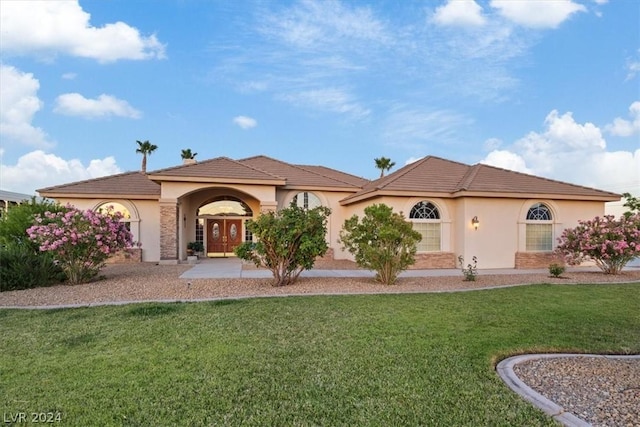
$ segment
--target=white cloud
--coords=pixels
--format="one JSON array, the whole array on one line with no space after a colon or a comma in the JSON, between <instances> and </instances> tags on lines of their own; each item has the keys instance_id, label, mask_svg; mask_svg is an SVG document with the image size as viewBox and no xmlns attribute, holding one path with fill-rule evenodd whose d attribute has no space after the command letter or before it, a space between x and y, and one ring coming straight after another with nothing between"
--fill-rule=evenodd
<instances>
[{"instance_id":1,"label":"white cloud","mask_svg":"<svg viewBox=\"0 0 640 427\"><path fill-rule=\"evenodd\" d=\"M78 116L88 118L102 118L112 116L124 117L128 118L137 119L141 117L142 113L131 106L126 102L110 95L102 94L96 99L88 99L77 93L70 93L57 96L54 112L65 115L72 116Z\"/></svg>"},{"instance_id":2,"label":"white cloud","mask_svg":"<svg viewBox=\"0 0 640 427\"><path fill-rule=\"evenodd\" d=\"M433 18L435 22L441 25L466 26L481 26L485 24L486 20L482 13L482 7L473 0L449 0L446 4L437 8L434 14Z\"/></svg>"},{"instance_id":3,"label":"white cloud","mask_svg":"<svg viewBox=\"0 0 640 427\"><path fill-rule=\"evenodd\" d=\"M615 118L612 124L606 125L605 130L611 134L617 136L628 137L638 133L640 133L640 101L635 101L629 108L630 115L633 119L631 121L620 118Z\"/></svg>"},{"instance_id":4,"label":"white cloud","mask_svg":"<svg viewBox=\"0 0 640 427\"><path fill-rule=\"evenodd\" d=\"M386 143L396 146L402 146L422 150L425 144L435 142L442 144L446 144L456 140L457 132L472 122L469 118L447 110L426 110L397 107L389 112L383 126L382 136Z\"/></svg>"},{"instance_id":5,"label":"white cloud","mask_svg":"<svg viewBox=\"0 0 640 427\"><path fill-rule=\"evenodd\" d=\"M2 164L0 168L0 180L3 189L33 195L36 189L82 180L120 173L120 169L116 164L115 159L110 156L103 159L94 159L85 167L78 159L65 160L53 154L48 154L41 150L36 150L21 156L15 165L8 165Z\"/></svg>"},{"instance_id":6,"label":"white cloud","mask_svg":"<svg viewBox=\"0 0 640 427\"><path fill-rule=\"evenodd\" d=\"M68 80L74 80L77 76L77 74L76 73L68 72L69 73L64 73L62 76L63 79Z\"/></svg>"},{"instance_id":7,"label":"white cloud","mask_svg":"<svg viewBox=\"0 0 640 427\"><path fill-rule=\"evenodd\" d=\"M14 67L0 64L0 136L6 140L41 148L49 147L53 145L46 133L41 129L32 124L35 115L44 105L37 95L40 85L38 80L30 73L24 73Z\"/></svg>"},{"instance_id":8,"label":"white cloud","mask_svg":"<svg viewBox=\"0 0 640 427\"><path fill-rule=\"evenodd\" d=\"M545 119L545 128L543 132L531 132L505 149L492 151L480 162L505 168L533 174L563 181L618 192L629 191L633 193L640 191L640 149L633 151L607 151L606 143L599 128L591 123L578 124L570 112L560 115L553 109Z\"/></svg>"},{"instance_id":9,"label":"white cloud","mask_svg":"<svg viewBox=\"0 0 640 427\"><path fill-rule=\"evenodd\" d=\"M422 159L425 156L420 156L422 157L411 157L406 160L404 164L406 165L411 164L417 161Z\"/></svg>"},{"instance_id":10,"label":"white cloud","mask_svg":"<svg viewBox=\"0 0 640 427\"><path fill-rule=\"evenodd\" d=\"M586 12L587 9L583 5L576 3L571 0L539 1L491 0L490 5L498 10L501 15L507 19L525 27L542 29L547 28L556 28L565 21L571 17L575 12Z\"/></svg>"},{"instance_id":11,"label":"white cloud","mask_svg":"<svg viewBox=\"0 0 640 427\"><path fill-rule=\"evenodd\" d=\"M2 28L2 51L20 55L33 54L47 56L54 56L59 53L93 59L103 62L110 62L122 59L140 60L165 57L165 46L153 35L146 37L141 35L139 30L122 22L110 23L99 28L90 25L90 14L84 11L77 1L10 1L2 2L2 13L0 17L0 28Z\"/></svg>"},{"instance_id":12,"label":"white cloud","mask_svg":"<svg viewBox=\"0 0 640 427\"><path fill-rule=\"evenodd\" d=\"M262 31L270 37L278 38L290 44L306 48L322 46L336 48L340 46L346 39L353 40L387 42L389 37L384 24L375 18L369 8L359 7L351 8L335 1L325 1L303 0L294 7L280 11L267 17L267 24L262 27Z\"/></svg>"},{"instance_id":13,"label":"white cloud","mask_svg":"<svg viewBox=\"0 0 640 427\"><path fill-rule=\"evenodd\" d=\"M532 174L533 172L527 167L524 159L518 154L505 150L494 150L487 155L487 156L481 163L493 166L524 173Z\"/></svg>"},{"instance_id":14,"label":"white cloud","mask_svg":"<svg viewBox=\"0 0 640 427\"><path fill-rule=\"evenodd\" d=\"M632 80L640 71L640 58L636 57L637 58L631 58L627 61L627 65L628 73L626 77L625 81ZM638 50L638 56L640 56L640 50Z\"/></svg>"},{"instance_id":15,"label":"white cloud","mask_svg":"<svg viewBox=\"0 0 640 427\"><path fill-rule=\"evenodd\" d=\"M250 117L244 116L240 115L242 116L238 116L233 119L233 123L234 123L243 129L248 129L253 128L257 126L257 121L254 119Z\"/></svg>"},{"instance_id":16,"label":"white cloud","mask_svg":"<svg viewBox=\"0 0 640 427\"><path fill-rule=\"evenodd\" d=\"M370 114L370 110L362 106L347 92L341 89L335 88L325 88L298 92L294 94L281 96L281 98L296 105L314 108L320 110L349 115L356 119L360 119L365 117Z\"/></svg>"}]
</instances>

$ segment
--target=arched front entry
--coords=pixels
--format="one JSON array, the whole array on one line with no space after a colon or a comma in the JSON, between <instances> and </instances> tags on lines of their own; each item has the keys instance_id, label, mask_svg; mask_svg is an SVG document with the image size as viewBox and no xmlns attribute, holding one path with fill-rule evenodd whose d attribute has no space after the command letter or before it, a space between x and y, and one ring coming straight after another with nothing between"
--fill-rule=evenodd
<instances>
[{"instance_id":1,"label":"arched front entry","mask_svg":"<svg viewBox=\"0 0 640 427\"><path fill-rule=\"evenodd\" d=\"M246 229L246 221L254 216L250 207L242 200L233 196L220 196L205 202L197 209L196 240L204 243L206 255L210 257L220 257L233 256L235 248L243 242L252 240L252 236Z\"/></svg>"}]
</instances>

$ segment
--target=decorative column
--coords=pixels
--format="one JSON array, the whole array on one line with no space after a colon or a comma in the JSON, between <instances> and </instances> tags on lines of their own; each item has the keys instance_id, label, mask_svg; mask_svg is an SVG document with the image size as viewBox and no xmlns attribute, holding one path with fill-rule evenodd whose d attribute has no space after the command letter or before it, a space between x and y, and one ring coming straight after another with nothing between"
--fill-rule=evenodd
<instances>
[{"instance_id":1,"label":"decorative column","mask_svg":"<svg viewBox=\"0 0 640 427\"><path fill-rule=\"evenodd\" d=\"M178 206L176 200L170 201L160 201L160 262L164 264L178 264L178 237L179 223Z\"/></svg>"}]
</instances>

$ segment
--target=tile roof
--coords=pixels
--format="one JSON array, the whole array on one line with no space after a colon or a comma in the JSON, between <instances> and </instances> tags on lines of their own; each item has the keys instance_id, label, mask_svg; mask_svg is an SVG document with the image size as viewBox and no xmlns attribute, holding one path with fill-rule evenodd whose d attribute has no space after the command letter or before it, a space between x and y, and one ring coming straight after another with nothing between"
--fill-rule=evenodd
<instances>
[{"instance_id":1,"label":"tile roof","mask_svg":"<svg viewBox=\"0 0 640 427\"><path fill-rule=\"evenodd\" d=\"M281 175L258 169L249 164L241 162L225 157L219 157L191 164L187 164L153 171L148 174L151 179L162 181L166 180L170 181L172 177L182 180L187 180L190 178L198 178L202 180L212 181L221 180L228 182L235 180L250 181L269 181L276 185L280 180L284 185L284 179Z\"/></svg>"},{"instance_id":2,"label":"tile roof","mask_svg":"<svg viewBox=\"0 0 640 427\"><path fill-rule=\"evenodd\" d=\"M119 195L126 196L146 196L146 198L159 198L160 194L160 185L148 179L144 173L135 171L97 178L44 188L37 190L40 195L44 197L61 197L78 195L105 196L103 195L115 196Z\"/></svg>"},{"instance_id":3,"label":"tile roof","mask_svg":"<svg viewBox=\"0 0 640 427\"><path fill-rule=\"evenodd\" d=\"M557 198L595 200L618 200L620 196L613 193L521 173L482 164L477 164L473 166L432 156L427 156L367 185L360 191L342 200L344 205L382 195L417 193L441 193L441 197L453 197L481 195L492 196L527 197L533 195L550 195Z\"/></svg>"},{"instance_id":4,"label":"tile roof","mask_svg":"<svg viewBox=\"0 0 640 427\"><path fill-rule=\"evenodd\" d=\"M614 201L619 200L620 195L613 193L539 177L481 164L469 165L432 156L425 157L375 181L371 181L323 166L295 165L265 156L255 156L236 161L225 157L220 157L192 164L188 164L153 171L146 175L141 172L131 172L39 189L38 193L44 197L132 197L152 199L160 198L160 181L241 182L251 182L297 188L337 189L355 192L340 202L344 205L384 195L411 195L436 194L441 197L483 196L488 197L530 197L546 195L559 199Z\"/></svg>"},{"instance_id":5,"label":"tile roof","mask_svg":"<svg viewBox=\"0 0 640 427\"><path fill-rule=\"evenodd\" d=\"M355 190L360 189L364 183L368 181L339 171L324 167L318 166L313 166L295 165L265 156L255 156L239 160L240 163L254 167L272 174L277 174L286 177L286 186L293 187L340 188Z\"/></svg>"},{"instance_id":6,"label":"tile roof","mask_svg":"<svg viewBox=\"0 0 640 427\"><path fill-rule=\"evenodd\" d=\"M296 165L302 168L306 169L312 172L327 176L347 183L355 187L362 187L370 182L370 180L347 173L333 169L324 166L308 165Z\"/></svg>"}]
</instances>

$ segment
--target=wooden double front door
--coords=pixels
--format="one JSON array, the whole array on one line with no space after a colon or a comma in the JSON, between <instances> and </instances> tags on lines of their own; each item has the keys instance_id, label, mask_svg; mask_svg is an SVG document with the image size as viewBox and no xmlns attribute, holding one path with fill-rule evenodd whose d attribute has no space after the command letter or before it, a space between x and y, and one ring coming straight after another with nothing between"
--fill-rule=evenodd
<instances>
[{"instance_id":1,"label":"wooden double front door","mask_svg":"<svg viewBox=\"0 0 640 427\"><path fill-rule=\"evenodd\" d=\"M242 243L242 219L207 219L207 253L211 254L222 255L233 253L233 249Z\"/></svg>"}]
</instances>

